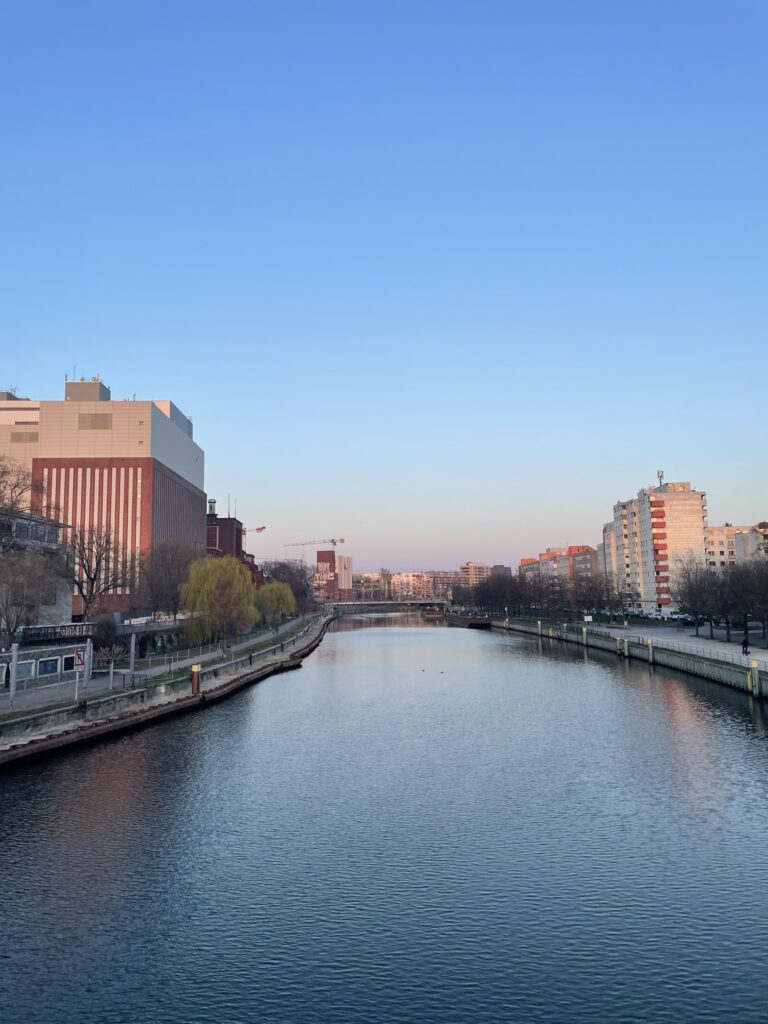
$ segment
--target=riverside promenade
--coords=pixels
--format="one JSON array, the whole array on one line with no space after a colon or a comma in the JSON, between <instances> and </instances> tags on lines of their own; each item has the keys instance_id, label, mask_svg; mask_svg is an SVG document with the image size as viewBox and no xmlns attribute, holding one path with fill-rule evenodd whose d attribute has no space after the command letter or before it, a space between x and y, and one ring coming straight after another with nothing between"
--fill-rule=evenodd
<instances>
[{"instance_id":1,"label":"riverside promenade","mask_svg":"<svg viewBox=\"0 0 768 1024\"><path fill-rule=\"evenodd\" d=\"M137 661L135 670L132 674L126 666L117 666L111 676L105 669L96 670L90 680L70 678L57 681L41 676L19 682L11 709L10 693L0 688L0 717L9 713L23 711L31 712L62 703L72 703L115 692L123 692L165 677L173 678L190 669L193 664L209 664L228 660L237 651L258 652L260 657L271 651L280 651L281 645L293 643L293 637L304 628L310 616L286 621L268 633L253 634L229 645L226 650L221 644L189 649L187 657L179 657L185 652L179 651L165 657L157 655Z\"/></svg>"},{"instance_id":2,"label":"riverside promenade","mask_svg":"<svg viewBox=\"0 0 768 1024\"><path fill-rule=\"evenodd\" d=\"M241 653L204 664L199 657L189 662L201 665L199 692L192 692L192 683L188 673L179 676L149 679L141 685L125 691L91 695L77 702L8 715L0 716L0 767L23 758L50 754L63 748L96 741L109 735L143 727L170 716L202 709L227 697L245 687L277 673L299 669L303 659L318 646L333 616L323 615L306 620L300 631L265 649L247 651L254 646L253 637L237 645Z\"/></svg>"},{"instance_id":3,"label":"riverside promenade","mask_svg":"<svg viewBox=\"0 0 768 1024\"><path fill-rule=\"evenodd\" d=\"M768 670L768 650L763 646L766 641L756 635L752 637L749 656L742 654L740 642L727 642L722 639L688 633L677 635L670 629L659 630L636 628L633 624L627 627L612 625L601 625L594 627L596 631L602 631L609 635L637 639L647 642L650 638L657 648L662 647L667 649L683 651L748 667L756 659L761 668ZM739 636L739 630L733 629L733 636Z\"/></svg>"},{"instance_id":4,"label":"riverside promenade","mask_svg":"<svg viewBox=\"0 0 768 1024\"><path fill-rule=\"evenodd\" d=\"M765 649L750 649L749 656L740 652L739 645L702 636L670 637L668 628L664 630L567 622L561 623L510 618L493 620L492 628L499 631L518 632L537 637L543 642L560 641L609 652L620 658L639 660L654 666L674 669L743 691L757 698L768 698L768 659Z\"/></svg>"}]
</instances>

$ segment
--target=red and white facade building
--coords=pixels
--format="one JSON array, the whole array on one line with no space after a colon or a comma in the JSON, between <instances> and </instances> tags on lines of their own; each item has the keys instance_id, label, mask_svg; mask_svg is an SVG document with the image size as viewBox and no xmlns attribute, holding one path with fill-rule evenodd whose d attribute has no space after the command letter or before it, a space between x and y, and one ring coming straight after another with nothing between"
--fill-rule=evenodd
<instances>
[{"instance_id":1,"label":"red and white facade building","mask_svg":"<svg viewBox=\"0 0 768 1024\"><path fill-rule=\"evenodd\" d=\"M35 401L0 392L0 454L11 457L31 469L33 480L42 485L38 511L72 527L109 533L129 572L137 570L141 553L167 540L206 550L206 499L204 491L204 452L193 440L192 422L170 401L112 401L110 390L98 379L66 382L64 401ZM126 610L130 605L130 588L126 584L104 603L106 610Z\"/></svg>"},{"instance_id":2,"label":"red and white facade building","mask_svg":"<svg viewBox=\"0 0 768 1024\"><path fill-rule=\"evenodd\" d=\"M638 492L638 517L642 574L642 608L648 612L663 612L672 606L671 585L677 562L680 558L694 557L704 563L707 506L706 492L694 490L688 482L672 482Z\"/></svg>"}]
</instances>

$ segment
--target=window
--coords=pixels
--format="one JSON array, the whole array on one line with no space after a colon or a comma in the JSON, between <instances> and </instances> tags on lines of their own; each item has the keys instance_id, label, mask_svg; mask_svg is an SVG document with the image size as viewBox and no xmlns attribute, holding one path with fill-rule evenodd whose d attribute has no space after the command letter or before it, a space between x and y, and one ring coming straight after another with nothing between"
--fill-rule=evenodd
<instances>
[{"instance_id":1,"label":"window","mask_svg":"<svg viewBox=\"0 0 768 1024\"><path fill-rule=\"evenodd\" d=\"M80 413L78 417L78 430L112 430L112 413Z\"/></svg>"}]
</instances>

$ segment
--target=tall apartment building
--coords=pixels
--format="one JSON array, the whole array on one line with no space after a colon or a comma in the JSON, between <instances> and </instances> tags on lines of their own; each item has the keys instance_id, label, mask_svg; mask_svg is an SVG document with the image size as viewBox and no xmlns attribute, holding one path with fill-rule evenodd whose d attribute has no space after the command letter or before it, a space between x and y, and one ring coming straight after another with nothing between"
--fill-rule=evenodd
<instances>
[{"instance_id":1,"label":"tall apartment building","mask_svg":"<svg viewBox=\"0 0 768 1024\"><path fill-rule=\"evenodd\" d=\"M640 546L639 518L639 499L631 499L627 501L618 501L613 508L613 520L603 526L603 556L605 577L624 607L640 610L644 594Z\"/></svg>"},{"instance_id":2,"label":"tall apartment building","mask_svg":"<svg viewBox=\"0 0 768 1024\"><path fill-rule=\"evenodd\" d=\"M706 494L692 489L690 482L662 483L657 488L647 488L638 493L638 520L640 525L643 607L644 611L662 611L672 604L671 585L677 561L683 557L693 557L704 562L706 515Z\"/></svg>"},{"instance_id":3,"label":"tall apartment building","mask_svg":"<svg viewBox=\"0 0 768 1024\"><path fill-rule=\"evenodd\" d=\"M194 441L192 423L171 401L113 401L108 387L95 379L66 382L64 401L31 400L0 392L0 454L12 457L29 468L43 492L38 510L71 526L110 532L129 570L136 567L140 553L161 542L172 541L206 550L206 503L204 491L204 452ZM129 588L125 585L105 604L111 611L128 607Z\"/></svg>"},{"instance_id":4,"label":"tall apartment building","mask_svg":"<svg viewBox=\"0 0 768 1024\"><path fill-rule=\"evenodd\" d=\"M659 473L660 486L643 488L636 498L614 504L613 519L603 527L602 564L606 579L627 608L648 611L664 611L672 604L671 591L676 562L682 557L692 556L705 563L706 493L692 489L689 482L663 483L663 473Z\"/></svg>"}]
</instances>

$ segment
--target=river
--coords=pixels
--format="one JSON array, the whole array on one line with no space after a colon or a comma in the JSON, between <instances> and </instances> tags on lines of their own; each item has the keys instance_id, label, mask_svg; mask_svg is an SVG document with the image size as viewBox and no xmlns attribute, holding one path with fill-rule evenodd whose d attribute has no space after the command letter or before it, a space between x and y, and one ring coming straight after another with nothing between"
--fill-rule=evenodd
<instances>
[{"instance_id":1,"label":"river","mask_svg":"<svg viewBox=\"0 0 768 1024\"><path fill-rule=\"evenodd\" d=\"M393 1022L484 1024L491 1022L763 1022L768 1014L768 742L762 716L746 696L690 679L531 638L425 625L418 618L395 616L345 620L297 672L277 676L208 711L48 760L28 763L0 776L0 851L3 885L0 901L0 1020L5 1024L189 1024Z\"/></svg>"}]
</instances>

